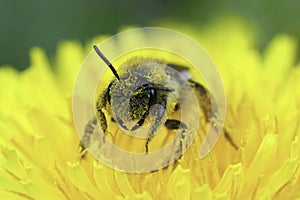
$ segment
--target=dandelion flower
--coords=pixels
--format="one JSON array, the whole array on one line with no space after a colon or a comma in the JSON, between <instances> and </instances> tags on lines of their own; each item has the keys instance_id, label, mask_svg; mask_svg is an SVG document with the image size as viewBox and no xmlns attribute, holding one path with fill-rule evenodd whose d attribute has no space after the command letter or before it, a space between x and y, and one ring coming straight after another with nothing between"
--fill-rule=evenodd
<instances>
[{"instance_id":1,"label":"dandelion flower","mask_svg":"<svg viewBox=\"0 0 300 200\"><path fill-rule=\"evenodd\" d=\"M225 128L229 130L231 138L237 145L238 149L234 148L223 134L209 156L200 160L193 145L178 162L158 172L138 174L127 173L109 168L98 162L89 154L81 161L78 152L79 139L73 124L71 104L72 89L76 74L87 50L75 42L64 42L58 48L56 61L50 64L43 50L34 47L30 52L31 66L21 73L8 66L0 67L0 89L1 93L0 126L1 137L0 144L0 196L4 199L209 199L300 199L300 169L300 143L299 114L300 93L296 88L300 83L300 66L296 64L296 40L290 37L282 35L274 37L262 54L252 46L253 39L242 26L233 24L224 26L219 24L209 28L195 37L200 39L217 64L225 84L228 104ZM200 142L196 140L196 145Z\"/></svg>"}]
</instances>

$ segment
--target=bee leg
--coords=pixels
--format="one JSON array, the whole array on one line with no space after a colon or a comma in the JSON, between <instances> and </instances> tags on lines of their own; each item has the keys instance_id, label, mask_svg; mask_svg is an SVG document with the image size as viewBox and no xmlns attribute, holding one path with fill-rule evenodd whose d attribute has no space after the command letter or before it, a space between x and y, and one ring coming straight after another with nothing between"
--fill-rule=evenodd
<instances>
[{"instance_id":1,"label":"bee leg","mask_svg":"<svg viewBox=\"0 0 300 200\"><path fill-rule=\"evenodd\" d=\"M172 119L167 119L165 123L166 128L171 129L178 129L180 128L187 129L187 126L182 122L178 120Z\"/></svg>"},{"instance_id":2,"label":"bee leg","mask_svg":"<svg viewBox=\"0 0 300 200\"><path fill-rule=\"evenodd\" d=\"M155 109L154 108L152 113L151 111L151 117L153 117L153 123L146 139L145 148L145 153L148 154L149 147L148 149L148 147L149 143L153 137L155 133L159 127L161 122L162 122L164 115L166 107L166 100L163 100L160 104L159 108Z\"/></svg>"},{"instance_id":3,"label":"bee leg","mask_svg":"<svg viewBox=\"0 0 300 200\"><path fill-rule=\"evenodd\" d=\"M96 105L97 112L96 115L97 117L92 118L87 124L85 127L83 136L82 137L79 146L81 157L82 159L85 155L86 149L89 145L91 136L93 133L97 124L97 118L99 119L100 123L100 125L105 135L107 128L107 123L105 115L102 109L106 107L106 103L108 102L108 96L109 94L107 90L105 90L99 97L99 98Z\"/></svg>"},{"instance_id":4,"label":"bee leg","mask_svg":"<svg viewBox=\"0 0 300 200\"><path fill-rule=\"evenodd\" d=\"M142 126L145 120L146 116L145 115L142 117L143 118L139 120L131 129L131 131L133 131L140 127L141 126Z\"/></svg>"},{"instance_id":5,"label":"bee leg","mask_svg":"<svg viewBox=\"0 0 300 200\"><path fill-rule=\"evenodd\" d=\"M97 113L98 119L99 117L100 123L101 129L102 129L104 134L106 134L107 128L107 121L105 115L102 110L103 109L99 109Z\"/></svg>"},{"instance_id":6,"label":"bee leg","mask_svg":"<svg viewBox=\"0 0 300 200\"><path fill-rule=\"evenodd\" d=\"M91 119L85 127L83 136L82 136L79 146L81 157L82 158L84 157L85 153L86 147L89 146L91 134L93 133L96 125L97 125L97 120L95 116L93 119Z\"/></svg>"},{"instance_id":7,"label":"bee leg","mask_svg":"<svg viewBox=\"0 0 300 200\"><path fill-rule=\"evenodd\" d=\"M214 128L217 128L218 124L218 111L212 108L211 97L210 93L207 90L204 86L199 83L189 79L188 81L190 85L198 91L200 99L200 105L204 113L204 115L206 122L210 122ZM225 137L229 143L230 143L233 148L238 149L238 147L233 140L228 132L224 126L224 133Z\"/></svg>"},{"instance_id":8,"label":"bee leg","mask_svg":"<svg viewBox=\"0 0 300 200\"><path fill-rule=\"evenodd\" d=\"M198 91L200 99L200 105L204 113L205 120L208 122L210 122L212 117L215 113L212 112L211 97L209 93L205 87L199 83L194 81L190 79L188 81L190 85Z\"/></svg>"},{"instance_id":9,"label":"bee leg","mask_svg":"<svg viewBox=\"0 0 300 200\"><path fill-rule=\"evenodd\" d=\"M186 137L186 132L187 128L186 124L185 124L182 122L178 120L174 119L167 119L165 123L165 127L171 130L179 129L183 129L180 135L179 146L175 153L176 153L176 155L180 154L181 155L183 150L185 135Z\"/></svg>"},{"instance_id":10,"label":"bee leg","mask_svg":"<svg viewBox=\"0 0 300 200\"><path fill-rule=\"evenodd\" d=\"M110 98L109 93L109 89L111 88L109 88L105 90L104 91L101 95L100 94L96 105L97 112L96 115L97 115L97 119L99 119L100 126L104 134L106 134L107 128L108 128L107 123L106 117L103 111L103 108L105 108L107 104L107 101L108 103ZM105 140L105 137L102 139Z\"/></svg>"}]
</instances>

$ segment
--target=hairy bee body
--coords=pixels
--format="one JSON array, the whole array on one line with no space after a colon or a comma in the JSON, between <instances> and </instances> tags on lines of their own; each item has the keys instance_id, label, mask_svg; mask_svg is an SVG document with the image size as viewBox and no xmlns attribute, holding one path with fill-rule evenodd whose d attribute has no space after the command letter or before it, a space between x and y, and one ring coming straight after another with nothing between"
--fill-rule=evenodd
<instances>
[{"instance_id":1,"label":"hairy bee body","mask_svg":"<svg viewBox=\"0 0 300 200\"><path fill-rule=\"evenodd\" d=\"M148 58L133 58L129 60L124 64L118 68L119 72L124 72L119 75L117 71L101 52L98 48L94 46L97 53L110 68L116 78L109 83L107 87L99 96L96 105L96 119L90 121L87 125L88 128L99 124L102 130L106 135L108 127L107 118L110 117L113 123L116 123L123 132L134 132L144 126L149 126L145 139L145 152L147 155L149 150L148 146L150 141L160 129L163 126L170 130L179 129L185 130L189 129L185 122L178 119L168 118L173 113L177 112L182 105L183 100L188 97L188 93L191 89L196 92L200 102L193 102L188 104L195 104L201 107L204 114L204 118L208 122L215 119L217 114L211 110L211 97L209 93L203 85L193 80L188 67L166 62L166 61ZM94 132L90 129L83 134L81 145L82 150L89 146L90 135ZM181 134L181 138L185 138L185 134Z\"/></svg>"}]
</instances>

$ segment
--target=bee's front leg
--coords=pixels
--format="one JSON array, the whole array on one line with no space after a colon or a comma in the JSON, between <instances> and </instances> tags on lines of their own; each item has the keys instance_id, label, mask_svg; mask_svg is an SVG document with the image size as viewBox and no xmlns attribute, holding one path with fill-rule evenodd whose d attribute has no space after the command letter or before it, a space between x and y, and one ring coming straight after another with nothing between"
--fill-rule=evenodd
<instances>
[{"instance_id":1,"label":"bee's front leg","mask_svg":"<svg viewBox=\"0 0 300 200\"><path fill-rule=\"evenodd\" d=\"M93 134L93 133L95 129L96 124L97 126L97 120L95 116L94 118L89 121L85 127L83 136L82 137L79 145L79 149L81 156L81 158L83 158L85 154L86 147L88 147L89 146L91 134Z\"/></svg>"},{"instance_id":2,"label":"bee's front leg","mask_svg":"<svg viewBox=\"0 0 300 200\"><path fill-rule=\"evenodd\" d=\"M163 120L165 112L166 106L166 100L163 100L160 104L156 104L159 106L151 107L152 109L150 113L150 117L154 119L153 120L151 128L146 139L145 148L145 153L148 154L149 149L148 147L149 143L155 134L157 130L161 124Z\"/></svg>"},{"instance_id":3,"label":"bee's front leg","mask_svg":"<svg viewBox=\"0 0 300 200\"><path fill-rule=\"evenodd\" d=\"M79 146L81 157L82 158L84 157L86 148L89 147L91 136L94 133L95 127L97 124L97 119L99 120L101 128L105 134L107 130L107 121L104 113L101 109L105 108L108 101L108 95L109 95L107 90L105 90L99 97L96 106L97 111L96 113L96 117L93 117L88 123L85 127L83 136L82 137Z\"/></svg>"}]
</instances>

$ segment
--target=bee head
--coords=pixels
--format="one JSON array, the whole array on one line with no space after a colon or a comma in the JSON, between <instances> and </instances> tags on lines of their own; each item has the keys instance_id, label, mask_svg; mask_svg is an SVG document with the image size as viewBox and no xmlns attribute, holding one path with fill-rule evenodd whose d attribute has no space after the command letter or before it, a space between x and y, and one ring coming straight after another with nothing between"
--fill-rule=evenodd
<instances>
[{"instance_id":1,"label":"bee head","mask_svg":"<svg viewBox=\"0 0 300 200\"><path fill-rule=\"evenodd\" d=\"M109 88L109 92L108 97L110 101L111 110L114 117L119 123L124 130L129 130L136 125L137 122L142 119L145 120L150 113L151 107L156 104L160 104L165 101L169 92L174 91L168 85L169 77L166 73L166 65L153 61L148 60L140 65L134 67L125 73L119 76L115 68L96 46L94 46L95 51L108 66L118 80L114 80Z\"/></svg>"}]
</instances>

